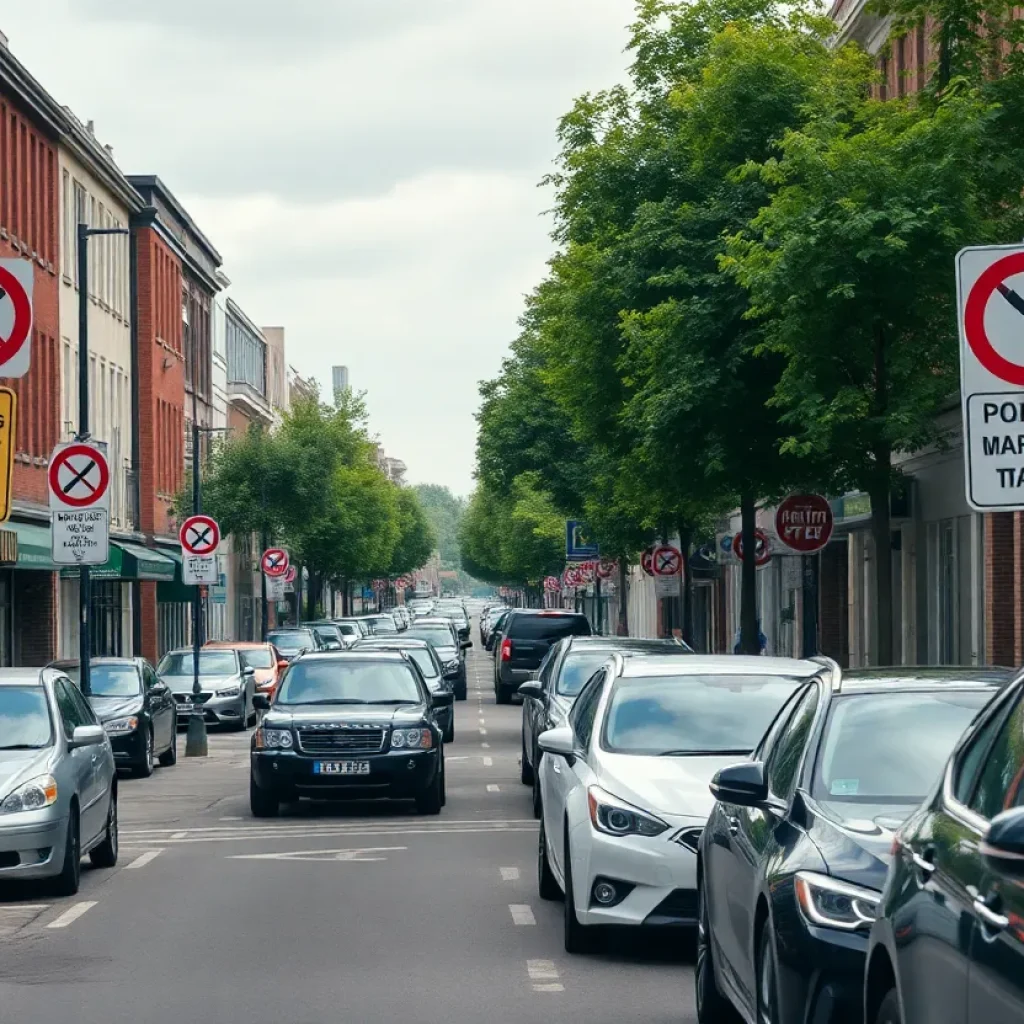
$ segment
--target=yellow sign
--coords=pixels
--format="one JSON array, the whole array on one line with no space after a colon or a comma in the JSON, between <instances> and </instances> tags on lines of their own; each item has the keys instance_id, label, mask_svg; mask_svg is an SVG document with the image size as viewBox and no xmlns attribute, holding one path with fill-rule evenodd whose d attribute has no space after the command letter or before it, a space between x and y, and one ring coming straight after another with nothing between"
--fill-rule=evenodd
<instances>
[{"instance_id":1,"label":"yellow sign","mask_svg":"<svg viewBox=\"0 0 1024 1024\"><path fill-rule=\"evenodd\" d=\"M16 413L17 399L13 390L0 386L0 523L9 520L12 504L12 482L16 437Z\"/></svg>"}]
</instances>

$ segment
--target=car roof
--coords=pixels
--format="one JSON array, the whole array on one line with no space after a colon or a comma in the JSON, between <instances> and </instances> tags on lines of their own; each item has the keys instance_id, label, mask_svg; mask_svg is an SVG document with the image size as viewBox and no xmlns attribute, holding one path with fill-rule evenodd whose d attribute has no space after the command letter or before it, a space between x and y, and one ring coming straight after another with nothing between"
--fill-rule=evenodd
<instances>
[{"instance_id":1,"label":"car roof","mask_svg":"<svg viewBox=\"0 0 1024 1024\"><path fill-rule=\"evenodd\" d=\"M328 660L344 660L348 661L357 660L369 661L374 660L385 660L391 662L407 664L409 660L399 651L386 649L350 648L342 651L326 651L310 652L301 657L302 662Z\"/></svg>"},{"instance_id":2,"label":"car roof","mask_svg":"<svg viewBox=\"0 0 1024 1024\"><path fill-rule=\"evenodd\" d=\"M417 625L442 625L450 627L450 620L442 617L428 617L423 617L418 621Z\"/></svg>"},{"instance_id":3,"label":"car roof","mask_svg":"<svg viewBox=\"0 0 1024 1024\"><path fill-rule=\"evenodd\" d=\"M686 657L675 655L654 655L640 659L622 659L622 669L620 674L623 678L656 676L711 675L736 675L809 676L826 671L826 666L811 660L745 655L707 655L693 654Z\"/></svg>"},{"instance_id":4,"label":"car roof","mask_svg":"<svg viewBox=\"0 0 1024 1024\"><path fill-rule=\"evenodd\" d=\"M232 650L237 649L251 649L272 646L269 642L257 641L208 641L203 645L203 649L211 648ZM277 632L283 631L281 630L274 630Z\"/></svg>"},{"instance_id":5,"label":"car roof","mask_svg":"<svg viewBox=\"0 0 1024 1024\"><path fill-rule=\"evenodd\" d=\"M632 653L649 651L655 654L671 649L688 654L693 653L673 639L663 639L599 636L575 636L566 638L568 652L580 648L599 652L606 650L610 652L619 651Z\"/></svg>"},{"instance_id":6,"label":"car roof","mask_svg":"<svg viewBox=\"0 0 1024 1024\"><path fill-rule=\"evenodd\" d=\"M419 649L432 647L428 641L399 635L395 637L371 637L361 638L355 642L354 648L362 648L373 646L396 649L401 648Z\"/></svg>"},{"instance_id":7,"label":"car roof","mask_svg":"<svg viewBox=\"0 0 1024 1024\"><path fill-rule=\"evenodd\" d=\"M18 667L14 668L0 668L0 685L32 685L41 686L44 680L45 669L25 667Z\"/></svg>"},{"instance_id":8,"label":"car roof","mask_svg":"<svg viewBox=\"0 0 1024 1024\"><path fill-rule=\"evenodd\" d=\"M1017 675L1013 669L996 666L897 666L847 670L842 672L836 691L841 694L951 688L996 691L1008 684Z\"/></svg>"},{"instance_id":9,"label":"car roof","mask_svg":"<svg viewBox=\"0 0 1024 1024\"><path fill-rule=\"evenodd\" d=\"M121 656L102 656L90 658L90 665L111 664L117 664L137 666L142 659L133 657ZM47 667L61 669L73 667L77 667L80 663L79 659L59 659L48 663Z\"/></svg>"},{"instance_id":10,"label":"car roof","mask_svg":"<svg viewBox=\"0 0 1024 1024\"><path fill-rule=\"evenodd\" d=\"M587 618L583 613L568 609L526 608L512 608L510 611L517 614L539 616Z\"/></svg>"},{"instance_id":11,"label":"car roof","mask_svg":"<svg viewBox=\"0 0 1024 1024\"><path fill-rule=\"evenodd\" d=\"M299 626L274 627L268 630L268 635L272 634L289 633L304 631L309 631L310 626L306 625Z\"/></svg>"}]
</instances>

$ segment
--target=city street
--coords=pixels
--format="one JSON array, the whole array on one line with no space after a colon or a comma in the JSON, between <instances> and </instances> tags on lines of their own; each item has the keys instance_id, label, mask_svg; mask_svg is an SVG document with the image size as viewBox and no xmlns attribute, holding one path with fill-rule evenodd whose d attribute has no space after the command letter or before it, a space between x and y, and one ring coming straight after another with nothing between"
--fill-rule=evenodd
<instances>
[{"instance_id":1,"label":"city street","mask_svg":"<svg viewBox=\"0 0 1024 1024\"><path fill-rule=\"evenodd\" d=\"M269 822L252 819L248 805L248 734L211 733L209 758L186 760L145 780L120 780L121 854L117 868L105 872L84 865L81 892L70 900L49 899L44 891L0 890L0 1022L174 1022L334 1024L339 1021L478 1022L683 1022L693 1020L692 951L675 936L659 936L638 946L635 935L612 936L601 954L569 958L562 949L562 904L540 902L536 882L537 827L530 811L530 791L519 783L520 706L496 707L491 686L492 658L481 650L474 625L475 648L469 652L469 700L457 704L456 741L447 748L448 801L439 818L420 817L404 806L300 806Z\"/></svg>"}]
</instances>

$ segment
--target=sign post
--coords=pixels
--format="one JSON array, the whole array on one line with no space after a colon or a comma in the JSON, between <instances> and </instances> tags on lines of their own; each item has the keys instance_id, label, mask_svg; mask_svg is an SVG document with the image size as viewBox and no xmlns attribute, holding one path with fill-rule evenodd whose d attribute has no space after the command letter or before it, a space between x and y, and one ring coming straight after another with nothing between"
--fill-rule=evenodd
<instances>
[{"instance_id":1,"label":"sign post","mask_svg":"<svg viewBox=\"0 0 1024 1024\"><path fill-rule=\"evenodd\" d=\"M819 552L827 545L834 527L832 507L822 495L790 495L777 507L775 519L776 532L782 545L800 554L801 558L799 587L802 591L802 653L805 658L818 654L818 602L820 570Z\"/></svg>"}]
</instances>

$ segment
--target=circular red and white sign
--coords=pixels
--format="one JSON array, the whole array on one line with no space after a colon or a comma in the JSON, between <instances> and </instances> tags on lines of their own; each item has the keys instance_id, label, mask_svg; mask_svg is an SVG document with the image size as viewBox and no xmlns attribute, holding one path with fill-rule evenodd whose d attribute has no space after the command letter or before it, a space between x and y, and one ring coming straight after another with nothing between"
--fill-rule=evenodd
<instances>
[{"instance_id":1,"label":"circular red and white sign","mask_svg":"<svg viewBox=\"0 0 1024 1024\"><path fill-rule=\"evenodd\" d=\"M11 330L7 338L0 337L0 369L18 355L30 337L33 322L31 301L21 281L7 268L0 266L0 287L13 305L13 321Z\"/></svg>"},{"instance_id":2,"label":"circular red and white sign","mask_svg":"<svg viewBox=\"0 0 1024 1024\"><path fill-rule=\"evenodd\" d=\"M544 581L544 588L549 592L555 592L561 589L561 584L559 578L554 576L547 576Z\"/></svg>"},{"instance_id":3,"label":"circular red and white sign","mask_svg":"<svg viewBox=\"0 0 1024 1024\"><path fill-rule=\"evenodd\" d=\"M48 470L48 480L50 491L57 503L73 508L85 509L102 503L109 487L110 473L105 454L97 447L83 443L73 443L59 450L51 460Z\"/></svg>"},{"instance_id":4,"label":"circular red and white sign","mask_svg":"<svg viewBox=\"0 0 1024 1024\"><path fill-rule=\"evenodd\" d=\"M671 545L663 545L655 549L652 555L652 569L655 576L674 576L680 574L682 567L682 557L679 549Z\"/></svg>"},{"instance_id":5,"label":"circular red and white sign","mask_svg":"<svg viewBox=\"0 0 1024 1024\"><path fill-rule=\"evenodd\" d=\"M767 536L762 529L758 528L755 531L755 566L761 567L767 564L771 558L771 551ZM742 531L733 536L732 551L739 560L743 561L743 552Z\"/></svg>"},{"instance_id":6,"label":"circular red and white sign","mask_svg":"<svg viewBox=\"0 0 1024 1024\"><path fill-rule=\"evenodd\" d=\"M613 561L600 561L597 565L596 571L598 578L603 580L611 577L615 571L618 563Z\"/></svg>"},{"instance_id":7,"label":"circular red and white sign","mask_svg":"<svg viewBox=\"0 0 1024 1024\"><path fill-rule=\"evenodd\" d=\"M209 516L201 515L194 515L184 521L179 531L179 538L183 551L190 555L201 556L213 554L221 542L219 524Z\"/></svg>"},{"instance_id":8,"label":"circular red and white sign","mask_svg":"<svg viewBox=\"0 0 1024 1024\"><path fill-rule=\"evenodd\" d=\"M284 576L284 582L287 584L291 584L295 582L297 578L297 568L290 565Z\"/></svg>"},{"instance_id":9,"label":"circular red and white sign","mask_svg":"<svg viewBox=\"0 0 1024 1024\"><path fill-rule=\"evenodd\" d=\"M654 546L646 548L641 556L640 565L643 572L649 576L654 576L653 564Z\"/></svg>"},{"instance_id":10,"label":"circular red and white sign","mask_svg":"<svg viewBox=\"0 0 1024 1024\"><path fill-rule=\"evenodd\" d=\"M284 549L276 548L269 548L263 554L261 561L261 568L265 575L271 578L280 578L286 576L290 565L288 553Z\"/></svg>"},{"instance_id":11,"label":"circular red and white sign","mask_svg":"<svg viewBox=\"0 0 1024 1024\"><path fill-rule=\"evenodd\" d=\"M964 308L964 332L966 339L976 358L989 373L1013 385L1024 386L1024 366L1004 357L995 348L985 326L985 315L990 299L998 292L1008 301L1019 298L1005 283L1009 278L1024 272L1024 252L1017 252L1006 256L990 265L980 274L968 294Z\"/></svg>"},{"instance_id":12,"label":"circular red and white sign","mask_svg":"<svg viewBox=\"0 0 1024 1024\"><path fill-rule=\"evenodd\" d=\"M777 507L775 519L776 531L781 542L787 547L802 554L816 553L826 546L833 532L834 518L830 504L822 495L790 495Z\"/></svg>"}]
</instances>

